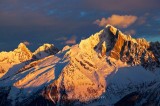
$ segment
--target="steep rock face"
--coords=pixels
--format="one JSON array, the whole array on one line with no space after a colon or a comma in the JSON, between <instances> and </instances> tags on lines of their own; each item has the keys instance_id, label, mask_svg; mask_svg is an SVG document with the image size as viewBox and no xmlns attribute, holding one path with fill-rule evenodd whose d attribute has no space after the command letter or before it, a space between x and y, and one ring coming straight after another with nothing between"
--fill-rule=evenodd
<instances>
[{"instance_id":1,"label":"steep rock face","mask_svg":"<svg viewBox=\"0 0 160 106\"><path fill-rule=\"evenodd\" d=\"M56 54L59 50L52 44L45 44L41 46L33 53L36 58L40 59L46 57L50 55L52 55Z\"/></svg>"},{"instance_id":2,"label":"steep rock face","mask_svg":"<svg viewBox=\"0 0 160 106\"><path fill-rule=\"evenodd\" d=\"M113 48L110 53L110 55L113 59L114 58L118 60L119 59L123 62L125 62L129 64L134 65L143 64L145 67L145 64L149 63L150 64L152 63L157 66L158 65L158 61L155 57L155 55L150 49L149 51L150 45L150 43L146 41L146 40L142 38L143 39L135 39L130 36L124 35L122 32L118 31L117 33L118 39L117 37L116 42ZM150 67L149 66L149 70L155 70Z\"/></svg>"},{"instance_id":3,"label":"steep rock face","mask_svg":"<svg viewBox=\"0 0 160 106\"><path fill-rule=\"evenodd\" d=\"M155 54L156 60L157 58L160 62L160 43L158 42L151 42L150 44L150 48L149 49Z\"/></svg>"}]
</instances>

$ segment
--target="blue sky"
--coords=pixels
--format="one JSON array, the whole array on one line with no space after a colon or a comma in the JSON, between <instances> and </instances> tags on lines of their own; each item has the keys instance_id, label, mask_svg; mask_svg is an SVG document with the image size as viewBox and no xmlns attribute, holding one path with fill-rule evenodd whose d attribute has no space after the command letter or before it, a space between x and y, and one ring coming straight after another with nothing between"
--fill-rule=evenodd
<instances>
[{"instance_id":1,"label":"blue sky","mask_svg":"<svg viewBox=\"0 0 160 106\"><path fill-rule=\"evenodd\" d=\"M44 43L53 43L57 47L61 48L65 45L78 43L82 39L87 37L103 28L107 23L113 24L125 33L130 34L134 37L138 38L143 37L150 41L160 41L160 11L159 13L160 8L159 3L160 5L160 0L1 0L0 3L0 51L8 51L13 49L17 47L20 42L29 42L28 47L32 50L36 49L36 48ZM121 22L126 19L128 23ZM128 26L123 27L125 23Z\"/></svg>"}]
</instances>

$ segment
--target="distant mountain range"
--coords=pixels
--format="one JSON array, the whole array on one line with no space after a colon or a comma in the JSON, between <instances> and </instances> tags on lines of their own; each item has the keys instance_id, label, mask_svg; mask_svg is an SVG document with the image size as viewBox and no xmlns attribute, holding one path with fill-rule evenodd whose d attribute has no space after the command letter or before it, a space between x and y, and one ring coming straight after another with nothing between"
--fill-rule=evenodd
<instances>
[{"instance_id":1,"label":"distant mountain range","mask_svg":"<svg viewBox=\"0 0 160 106\"><path fill-rule=\"evenodd\" d=\"M0 53L0 105L5 106L42 106L67 105L80 106L84 105L95 106L142 106L159 106L160 104L160 43L158 42L149 42L142 38L137 39L133 38L129 35L126 35L116 28L108 24L104 29L90 36L89 38L81 40L81 42L70 47L66 45L62 50L58 50L54 45L50 44L45 44L40 47L33 53L22 43L19 44L18 48L13 51Z\"/></svg>"},{"instance_id":2,"label":"distant mountain range","mask_svg":"<svg viewBox=\"0 0 160 106\"><path fill-rule=\"evenodd\" d=\"M53 44L45 44L39 47L36 51L32 53L26 46L25 44L21 43L17 46L19 47L13 51L7 52L1 52L0 55L0 76L3 76L9 69L10 68L15 65L17 64L24 63L26 64L39 59L52 55L56 54L59 50L55 47L54 46Z\"/></svg>"}]
</instances>

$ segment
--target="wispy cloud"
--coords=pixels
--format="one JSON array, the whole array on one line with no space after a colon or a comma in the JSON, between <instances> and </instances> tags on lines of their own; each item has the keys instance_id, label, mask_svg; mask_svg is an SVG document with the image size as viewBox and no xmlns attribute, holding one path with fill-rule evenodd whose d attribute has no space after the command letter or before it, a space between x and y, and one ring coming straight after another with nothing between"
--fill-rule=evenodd
<instances>
[{"instance_id":1,"label":"wispy cloud","mask_svg":"<svg viewBox=\"0 0 160 106\"><path fill-rule=\"evenodd\" d=\"M67 37L60 37L55 40L59 41L63 41L67 40Z\"/></svg>"},{"instance_id":2,"label":"wispy cloud","mask_svg":"<svg viewBox=\"0 0 160 106\"><path fill-rule=\"evenodd\" d=\"M111 17L107 18L102 18L100 21L99 19L94 22L96 24L100 26L106 26L108 24L112 24L110 25L116 26L120 28L126 28L132 24L135 23L136 19L137 21L137 16L129 15L112 15Z\"/></svg>"},{"instance_id":3,"label":"wispy cloud","mask_svg":"<svg viewBox=\"0 0 160 106\"><path fill-rule=\"evenodd\" d=\"M26 45L26 46L30 45L30 42L26 41L25 41L22 43Z\"/></svg>"},{"instance_id":4,"label":"wispy cloud","mask_svg":"<svg viewBox=\"0 0 160 106\"><path fill-rule=\"evenodd\" d=\"M76 36L73 36L64 43L66 44L75 44L76 42Z\"/></svg>"},{"instance_id":5,"label":"wispy cloud","mask_svg":"<svg viewBox=\"0 0 160 106\"><path fill-rule=\"evenodd\" d=\"M124 32L124 33L128 35L135 35L136 33L136 31L132 29Z\"/></svg>"},{"instance_id":6,"label":"wispy cloud","mask_svg":"<svg viewBox=\"0 0 160 106\"><path fill-rule=\"evenodd\" d=\"M142 25L142 24L146 23L147 17L151 14L148 13L146 13L142 16L138 17L137 22L138 25Z\"/></svg>"}]
</instances>

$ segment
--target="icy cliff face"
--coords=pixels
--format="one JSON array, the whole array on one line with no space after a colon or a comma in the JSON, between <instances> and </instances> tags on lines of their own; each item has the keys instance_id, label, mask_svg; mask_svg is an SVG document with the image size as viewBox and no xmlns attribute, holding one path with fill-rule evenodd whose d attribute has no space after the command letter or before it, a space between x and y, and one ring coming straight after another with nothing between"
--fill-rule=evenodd
<instances>
[{"instance_id":1,"label":"icy cliff face","mask_svg":"<svg viewBox=\"0 0 160 106\"><path fill-rule=\"evenodd\" d=\"M152 43L148 42L144 39L135 39L130 36L124 34L116 28L108 24L104 29L88 38L83 40L78 44L71 47L67 46L62 49L61 51L54 55L49 56L44 53L49 53L54 54L54 51L59 51L52 45L46 44L42 46L33 53L34 56L39 59L21 67L10 70L10 73L6 73L4 77L0 79L0 88L4 88L9 90L3 90L7 96L6 101L0 102L5 105L6 102L12 105L21 105L19 104L28 105L76 105L80 104L87 105L105 105L107 106L117 104L123 104L123 97L127 96L132 98L132 96L136 98L130 103L137 104L146 102L137 102L137 100L141 100L144 98L138 98L139 94L143 96L146 91L143 88L154 90L158 88L157 86L153 88L149 86L152 86L160 80L159 78L160 64L159 60L160 52L159 54L160 47L159 43ZM136 92L134 95L127 95L131 93ZM5 98L2 94L3 99Z\"/></svg>"}]
</instances>

